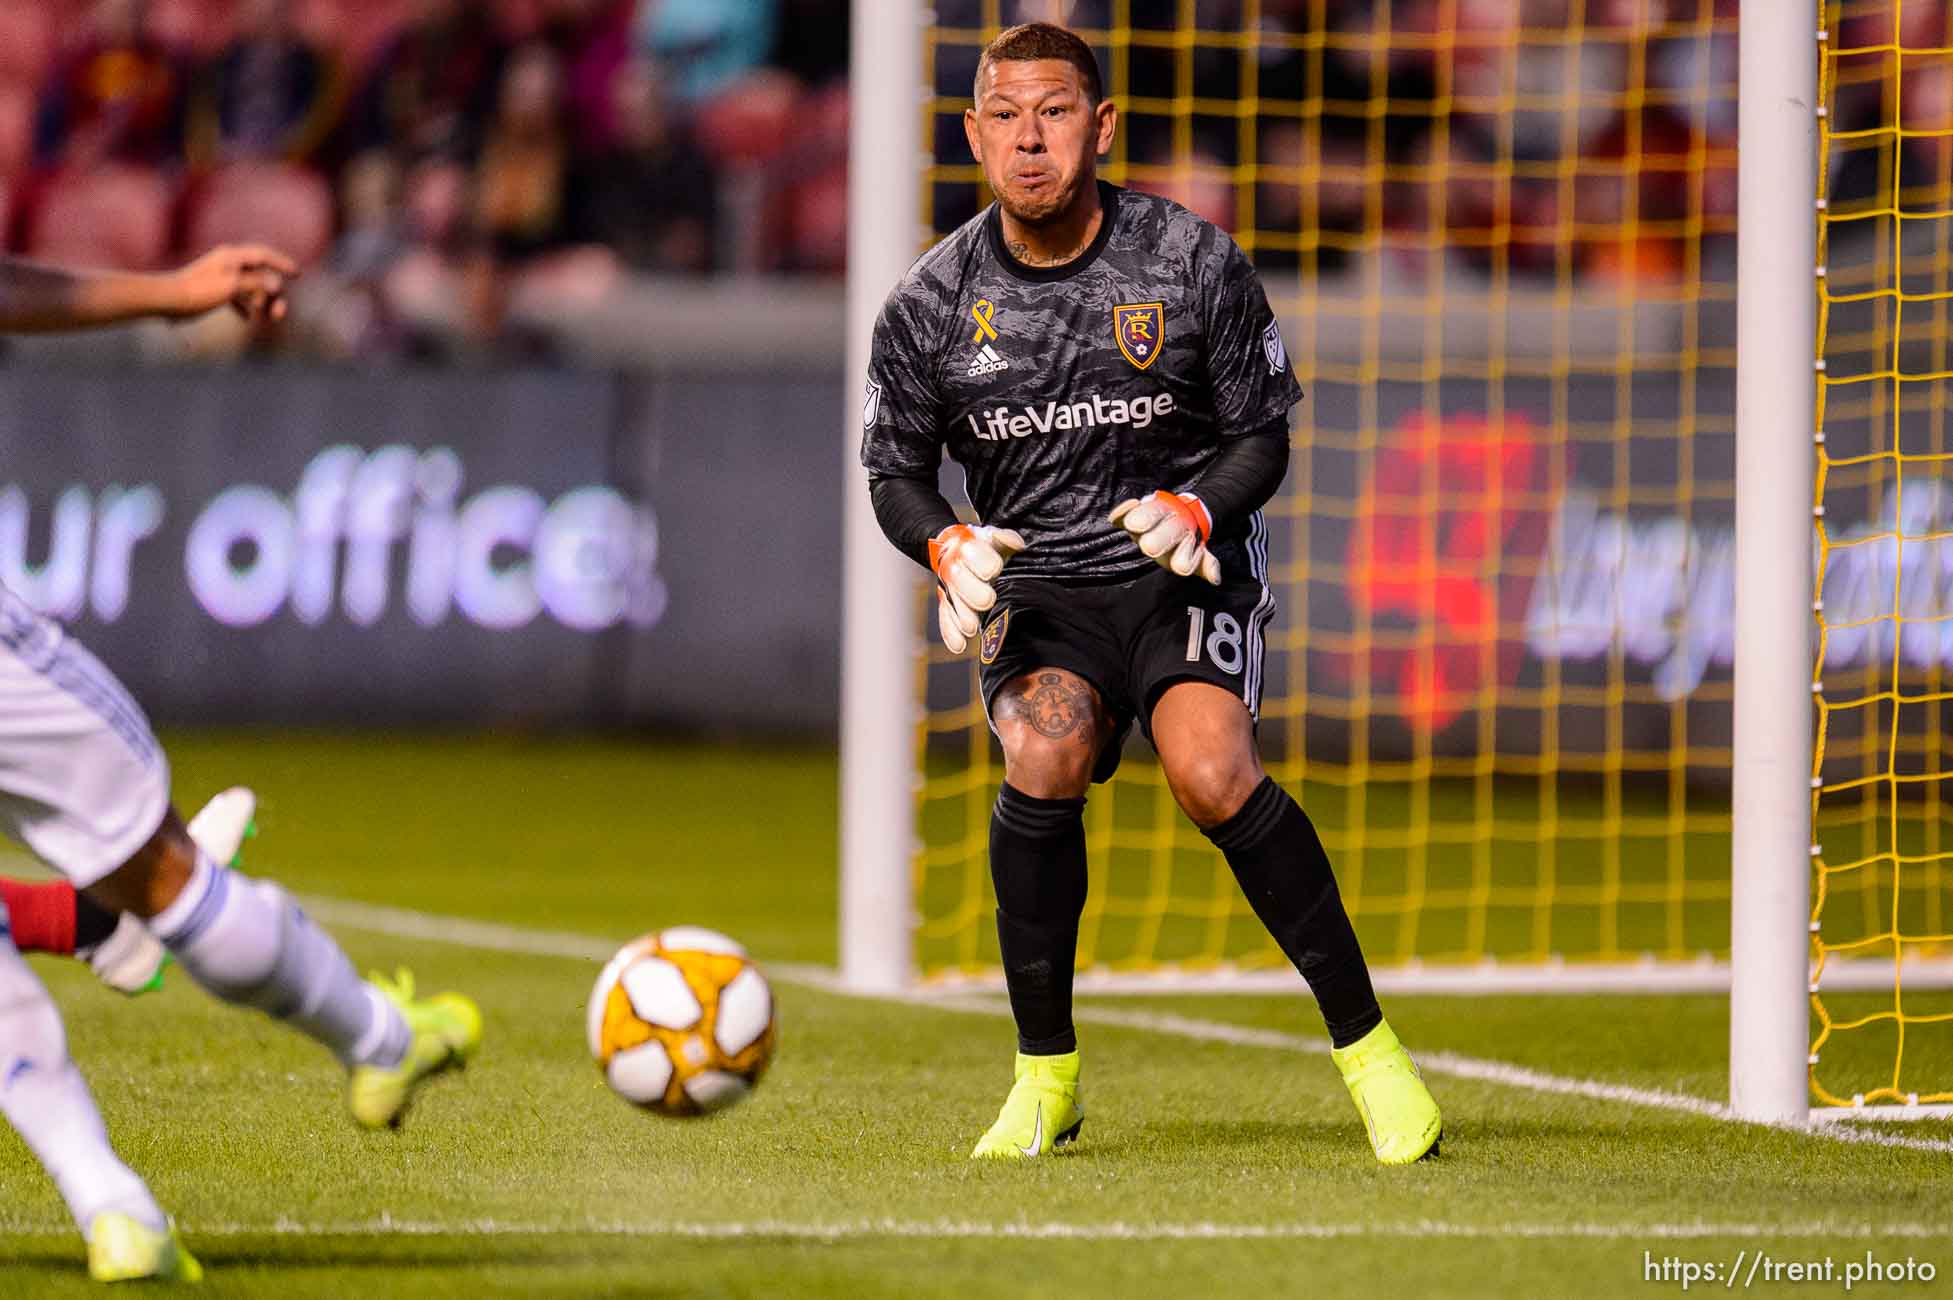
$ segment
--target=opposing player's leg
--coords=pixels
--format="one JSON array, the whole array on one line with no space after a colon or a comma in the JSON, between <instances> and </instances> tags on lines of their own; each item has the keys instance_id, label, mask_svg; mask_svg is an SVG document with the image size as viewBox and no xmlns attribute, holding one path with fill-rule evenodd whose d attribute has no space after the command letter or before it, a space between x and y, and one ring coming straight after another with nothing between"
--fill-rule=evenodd
<instances>
[{"instance_id":1,"label":"opposing player's leg","mask_svg":"<svg viewBox=\"0 0 1953 1300\"><path fill-rule=\"evenodd\" d=\"M1071 1014L1073 968L1087 879L1082 815L1086 791L1115 727L1096 689L1077 673L1047 665L1013 676L990 697L991 716L1005 753L1005 779L993 810L990 840L1000 948L1018 1037L1013 1086L996 1121L972 1150L975 1157L1019 1158L1041 1155L1076 1139L1084 1118L1076 1037Z\"/></svg>"},{"instance_id":2,"label":"opposing player's leg","mask_svg":"<svg viewBox=\"0 0 1953 1300\"><path fill-rule=\"evenodd\" d=\"M91 1275L102 1281L154 1276L196 1281L201 1270L176 1239L170 1223L141 1179L117 1158L86 1083L67 1053L64 1027L51 998L5 934L5 911L0 909L0 1108L51 1176L88 1244Z\"/></svg>"},{"instance_id":3,"label":"opposing player's leg","mask_svg":"<svg viewBox=\"0 0 1953 1300\"><path fill-rule=\"evenodd\" d=\"M29 881L0 877L0 901L11 918L15 947L21 952L73 956L86 960L105 985L131 996L159 990L170 958L167 950L134 915L112 913L75 889L67 880ZM240 786L217 795L189 821L189 834L213 860L233 866L255 811L255 794Z\"/></svg>"},{"instance_id":4,"label":"opposing player's leg","mask_svg":"<svg viewBox=\"0 0 1953 1300\"><path fill-rule=\"evenodd\" d=\"M419 1081L466 1058L480 1041L480 1016L466 999L450 995L415 1002L409 982L368 984L357 977L341 951L277 885L232 872L199 849L168 802L168 765L140 709L106 668L56 626L0 587L0 828L9 831L106 911L140 918L193 978L224 1000L262 1008L326 1044L351 1070L350 1102L356 1120L370 1127L397 1123Z\"/></svg>"},{"instance_id":5,"label":"opposing player's leg","mask_svg":"<svg viewBox=\"0 0 1953 1300\"><path fill-rule=\"evenodd\" d=\"M167 769L133 706L99 665L0 586L0 827L80 885L109 868L148 832L166 805ZM7 935L0 934L0 1108L51 1174L89 1243L90 1272L103 1281L157 1276L194 1280L201 1270L181 1247L146 1186L114 1154L89 1091L67 1053L65 1033L54 1005ZM33 900L43 906L60 901L52 889Z\"/></svg>"},{"instance_id":6,"label":"opposing player's leg","mask_svg":"<svg viewBox=\"0 0 1953 1300\"><path fill-rule=\"evenodd\" d=\"M1152 710L1150 731L1171 790L1181 808L1223 853L1259 919L1310 985L1331 1035L1333 1057L1361 1113L1378 1160L1388 1164L1410 1163L1434 1151L1441 1136L1441 1116L1410 1057L1382 1016L1361 950L1319 836L1301 806L1262 770L1254 739L1253 717L1241 694L1203 680L1182 680L1165 687Z\"/></svg>"},{"instance_id":7,"label":"opposing player's leg","mask_svg":"<svg viewBox=\"0 0 1953 1300\"><path fill-rule=\"evenodd\" d=\"M356 1121L370 1128L398 1124L417 1086L430 1076L464 1063L479 1045L482 1021L472 1002L456 993L415 1001L411 979L362 981L335 942L309 919L282 886L221 866L197 846L172 808L155 833L129 861L88 888L102 906L140 916L194 980L221 1000L262 1010L324 1044L350 1069L349 1104Z\"/></svg>"}]
</instances>

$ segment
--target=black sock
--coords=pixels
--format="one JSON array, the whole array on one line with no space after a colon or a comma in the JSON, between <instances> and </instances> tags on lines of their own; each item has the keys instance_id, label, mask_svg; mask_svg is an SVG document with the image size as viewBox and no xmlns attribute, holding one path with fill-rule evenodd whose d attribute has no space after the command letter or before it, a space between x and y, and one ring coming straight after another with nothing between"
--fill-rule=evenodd
<instances>
[{"instance_id":1,"label":"black sock","mask_svg":"<svg viewBox=\"0 0 1953 1300\"><path fill-rule=\"evenodd\" d=\"M1204 833L1224 854L1259 919L1307 981L1317 1001L1336 1047L1348 1047L1383 1020L1363 956L1339 893L1327 855L1310 820L1297 802L1266 776L1235 815Z\"/></svg>"},{"instance_id":2,"label":"black sock","mask_svg":"<svg viewBox=\"0 0 1953 1300\"><path fill-rule=\"evenodd\" d=\"M993 809L990 837L991 870L999 905L997 916L1000 947L1011 1006L1018 1030L1020 1051L1029 1055L1056 1055L1077 1050L1071 1014L1073 979L1079 923L1085 901L1087 881L1083 810L1086 799L1042 799L1024 794L1007 783L1002 786Z\"/></svg>"},{"instance_id":3,"label":"black sock","mask_svg":"<svg viewBox=\"0 0 1953 1300\"><path fill-rule=\"evenodd\" d=\"M106 910L83 893L77 892L75 896L76 913L74 939L76 953L84 955L107 939L119 925L120 914Z\"/></svg>"}]
</instances>

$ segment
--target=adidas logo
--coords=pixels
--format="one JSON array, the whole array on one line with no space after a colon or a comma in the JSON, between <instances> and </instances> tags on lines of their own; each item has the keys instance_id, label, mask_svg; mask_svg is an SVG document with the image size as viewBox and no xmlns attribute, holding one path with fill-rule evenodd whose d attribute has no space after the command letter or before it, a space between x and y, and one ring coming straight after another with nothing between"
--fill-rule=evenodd
<instances>
[{"instance_id":1,"label":"adidas logo","mask_svg":"<svg viewBox=\"0 0 1953 1300\"><path fill-rule=\"evenodd\" d=\"M973 377L1000 372L1009 369L1009 363L986 342L980 349L977 355L971 362L967 372L968 376Z\"/></svg>"}]
</instances>

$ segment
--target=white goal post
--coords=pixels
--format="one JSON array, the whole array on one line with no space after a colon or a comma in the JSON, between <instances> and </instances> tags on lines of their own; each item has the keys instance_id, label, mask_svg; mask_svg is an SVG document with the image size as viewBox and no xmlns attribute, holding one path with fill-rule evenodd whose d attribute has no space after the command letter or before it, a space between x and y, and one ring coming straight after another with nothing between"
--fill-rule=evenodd
<instances>
[{"instance_id":1,"label":"white goal post","mask_svg":"<svg viewBox=\"0 0 1953 1300\"><path fill-rule=\"evenodd\" d=\"M1812 798L1812 659L1814 424L1817 48L1813 6L1770 0L1743 0L1739 18L1739 135L1736 441L1736 615L1732 830L1730 1106L1741 1117L1780 1123L1805 1122L1809 1115L1808 1052Z\"/></svg>"},{"instance_id":2,"label":"white goal post","mask_svg":"<svg viewBox=\"0 0 1953 1300\"><path fill-rule=\"evenodd\" d=\"M913 983L912 878L917 703L915 696L915 566L885 541L873 516L859 453L870 335L882 302L924 246L921 193L928 164L922 130L926 108L923 57L925 12L918 0L853 0L851 38L844 456L843 621L841 653L840 962L843 984L860 992L896 992Z\"/></svg>"}]
</instances>

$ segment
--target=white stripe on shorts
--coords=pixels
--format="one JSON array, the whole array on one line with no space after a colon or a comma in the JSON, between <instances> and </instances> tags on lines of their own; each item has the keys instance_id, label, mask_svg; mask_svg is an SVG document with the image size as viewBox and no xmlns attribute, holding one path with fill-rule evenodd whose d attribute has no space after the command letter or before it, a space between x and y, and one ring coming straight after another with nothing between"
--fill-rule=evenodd
<instances>
[{"instance_id":1,"label":"white stripe on shorts","mask_svg":"<svg viewBox=\"0 0 1953 1300\"><path fill-rule=\"evenodd\" d=\"M1251 517L1249 535L1246 546L1252 575L1261 583L1261 595L1249 618L1247 634L1247 663L1243 698L1252 716L1258 719L1264 672L1265 648L1263 630L1275 610L1276 599L1268 578L1268 529L1263 513L1258 509Z\"/></svg>"}]
</instances>

